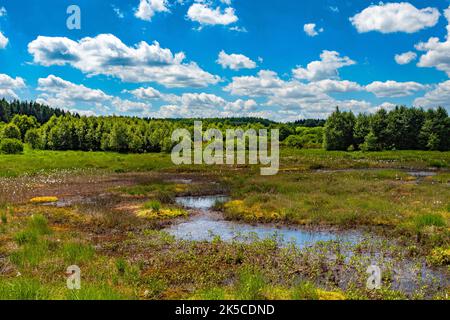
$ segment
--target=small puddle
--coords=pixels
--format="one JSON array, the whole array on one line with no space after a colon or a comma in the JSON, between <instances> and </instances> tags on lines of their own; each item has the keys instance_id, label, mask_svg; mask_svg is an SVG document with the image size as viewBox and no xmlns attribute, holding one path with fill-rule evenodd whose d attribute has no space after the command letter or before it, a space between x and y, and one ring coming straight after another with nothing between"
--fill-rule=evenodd
<instances>
[{"instance_id":1,"label":"small puddle","mask_svg":"<svg viewBox=\"0 0 450 320\"><path fill-rule=\"evenodd\" d=\"M418 178L423 178L435 176L438 174L436 172L428 171L410 171L406 173L409 175Z\"/></svg>"},{"instance_id":2,"label":"small puddle","mask_svg":"<svg viewBox=\"0 0 450 320\"><path fill-rule=\"evenodd\" d=\"M214 196L206 196L184 197L177 197L176 202L177 204L189 209L194 209L206 211L212 209L216 203L224 203L228 201L230 197L223 195L216 195Z\"/></svg>"},{"instance_id":3,"label":"small puddle","mask_svg":"<svg viewBox=\"0 0 450 320\"><path fill-rule=\"evenodd\" d=\"M229 197L222 195L216 196L192 197L180 197L176 199L177 203L186 208L200 210L201 213L184 222L172 226L165 230L178 239L196 241L210 241L218 236L224 241L233 241L248 242L267 239L274 239L282 246L293 244L301 248L323 241L336 241L354 243L361 239L362 235L357 232L308 231L295 228L283 227L278 227L267 225L253 225L237 222L224 220L221 214L210 211L217 202L223 203L229 200Z\"/></svg>"}]
</instances>

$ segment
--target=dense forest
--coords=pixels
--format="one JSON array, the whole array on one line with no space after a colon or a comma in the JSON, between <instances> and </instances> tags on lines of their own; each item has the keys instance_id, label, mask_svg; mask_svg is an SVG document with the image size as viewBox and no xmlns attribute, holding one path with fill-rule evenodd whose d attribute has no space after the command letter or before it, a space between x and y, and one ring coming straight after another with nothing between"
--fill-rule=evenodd
<instances>
[{"instance_id":1,"label":"dense forest","mask_svg":"<svg viewBox=\"0 0 450 320\"><path fill-rule=\"evenodd\" d=\"M87 117L31 102L25 102L0 100L0 153L19 153L23 151L23 142L35 149L132 152L130 153L159 152L169 152L174 145L170 138L174 129L185 128L193 132L194 119L143 119L135 117L108 116L104 117ZM257 118L203 119L203 129L216 128L223 131L233 128L250 129L280 129L280 141L285 145L297 148L324 148L328 150L358 150L369 151L414 149L450 151L450 119L445 109L441 108L426 111L416 108L398 107L389 112L382 109L374 114L360 114L356 116L351 112L342 112L338 109L326 120L300 120L296 122L284 124Z\"/></svg>"},{"instance_id":2,"label":"dense forest","mask_svg":"<svg viewBox=\"0 0 450 320\"><path fill-rule=\"evenodd\" d=\"M433 150L446 151L450 150L450 119L445 109L440 107L436 109L430 109L426 111L419 108L408 108L403 106L396 108L389 112L381 108L376 114L360 114L356 116L351 112L341 112L338 108L327 120L324 129L324 139L323 144L325 149L330 150L353 150L360 149L364 151L399 150Z\"/></svg>"}]
</instances>

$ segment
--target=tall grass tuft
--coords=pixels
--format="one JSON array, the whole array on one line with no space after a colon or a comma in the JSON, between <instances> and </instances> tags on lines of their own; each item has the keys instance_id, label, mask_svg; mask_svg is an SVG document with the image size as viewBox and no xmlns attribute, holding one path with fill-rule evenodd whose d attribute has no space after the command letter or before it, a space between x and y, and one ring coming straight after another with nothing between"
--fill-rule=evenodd
<instances>
[{"instance_id":1,"label":"tall grass tuft","mask_svg":"<svg viewBox=\"0 0 450 320\"><path fill-rule=\"evenodd\" d=\"M439 214L422 214L424 215L417 216L415 219L415 225L418 230L420 230L424 228L425 227L433 226L438 227L444 227L446 226L446 222L443 217Z\"/></svg>"},{"instance_id":2,"label":"tall grass tuft","mask_svg":"<svg viewBox=\"0 0 450 320\"><path fill-rule=\"evenodd\" d=\"M82 243L73 242L64 244L61 249L62 256L66 264L79 264L90 260L93 258L95 251L93 247L89 245L82 244Z\"/></svg>"},{"instance_id":3,"label":"tall grass tuft","mask_svg":"<svg viewBox=\"0 0 450 320\"><path fill-rule=\"evenodd\" d=\"M243 300L263 300L264 298L263 292L266 285L266 282L263 275L258 269L254 268L244 268L239 275L239 280L236 288L236 292L238 299Z\"/></svg>"},{"instance_id":4,"label":"tall grass tuft","mask_svg":"<svg viewBox=\"0 0 450 320\"><path fill-rule=\"evenodd\" d=\"M151 210L156 213L160 212L161 208L161 203L159 201L155 200L153 200L146 202L144 205L144 209Z\"/></svg>"},{"instance_id":5,"label":"tall grass tuft","mask_svg":"<svg viewBox=\"0 0 450 320\"><path fill-rule=\"evenodd\" d=\"M0 281L0 300L44 300L49 299L50 295L50 291L42 285L38 280L32 279L23 278L19 277L14 279L8 280L4 280Z\"/></svg>"},{"instance_id":6,"label":"tall grass tuft","mask_svg":"<svg viewBox=\"0 0 450 320\"><path fill-rule=\"evenodd\" d=\"M292 295L292 299L295 300L319 300L319 295L316 288L312 283L308 282L301 282L293 288Z\"/></svg>"},{"instance_id":7,"label":"tall grass tuft","mask_svg":"<svg viewBox=\"0 0 450 320\"><path fill-rule=\"evenodd\" d=\"M38 235L47 235L51 233L51 229L48 225L48 221L47 220L43 215L37 214L38 215L33 215L30 219L28 225L28 230L34 232Z\"/></svg>"},{"instance_id":8,"label":"tall grass tuft","mask_svg":"<svg viewBox=\"0 0 450 320\"><path fill-rule=\"evenodd\" d=\"M81 290L72 290L67 292L66 297L69 300L90 300L88 301L95 300L125 300L131 298L124 295L110 287L105 285L83 285L82 283Z\"/></svg>"},{"instance_id":9,"label":"tall grass tuft","mask_svg":"<svg viewBox=\"0 0 450 320\"><path fill-rule=\"evenodd\" d=\"M51 233L51 231L48 225L47 220L44 216L40 215L33 215L28 222L26 229L15 234L14 239L17 244L21 245L30 244L36 244L40 236L47 235Z\"/></svg>"}]
</instances>

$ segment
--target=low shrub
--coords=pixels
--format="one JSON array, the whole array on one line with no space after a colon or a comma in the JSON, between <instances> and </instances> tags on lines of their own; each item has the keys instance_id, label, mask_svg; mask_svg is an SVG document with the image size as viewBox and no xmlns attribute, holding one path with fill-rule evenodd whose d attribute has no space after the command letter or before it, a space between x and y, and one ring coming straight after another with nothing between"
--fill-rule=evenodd
<instances>
[{"instance_id":1,"label":"low shrub","mask_svg":"<svg viewBox=\"0 0 450 320\"><path fill-rule=\"evenodd\" d=\"M6 138L8 139L2 139L0 143L0 152L6 154L19 154L23 153L24 148L23 144L20 140L16 139L12 139Z\"/></svg>"}]
</instances>

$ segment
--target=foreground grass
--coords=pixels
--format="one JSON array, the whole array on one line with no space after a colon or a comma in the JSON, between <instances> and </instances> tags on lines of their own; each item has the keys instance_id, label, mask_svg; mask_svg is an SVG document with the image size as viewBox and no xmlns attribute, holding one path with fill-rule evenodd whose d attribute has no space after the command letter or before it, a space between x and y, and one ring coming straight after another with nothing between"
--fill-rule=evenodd
<instances>
[{"instance_id":1,"label":"foreground grass","mask_svg":"<svg viewBox=\"0 0 450 320\"><path fill-rule=\"evenodd\" d=\"M0 259L0 299L44 299L105 300L128 299L220 299L269 300L277 299L322 300L365 299L444 299L448 289L438 282L425 282L419 273L412 291L404 292L397 287L395 270L414 255L414 249L409 246L400 247L383 242L378 243L367 241L356 246L331 242L318 244L305 250L299 250L293 247L281 248L271 239L250 243L226 243L218 239L210 243L201 243L178 241L164 232L152 230L148 224L145 228L140 228L146 220L131 220L125 223L125 217L109 230L115 230L115 236L107 232L103 233L95 226L104 225L105 215L87 216L71 209L41 208L42 215L29 215L35 206L16 210L6 223L1 224L0 244L1 256L6 258ZM368 291L365 286L367 277L366 269L369 262L382 264L384 273L382 291ZM82 269L82 289L77 292L66 289L65 269L73 263ZM342 253L348 250L355 252L347 262ZM24 232L35 235L31 237L17 236ZM96 230L95 240L92 239L92 230ZM375 257L369 252L378 252ZM422 263L418 258L418 266Z\"/></svg>"}]
</instances>

